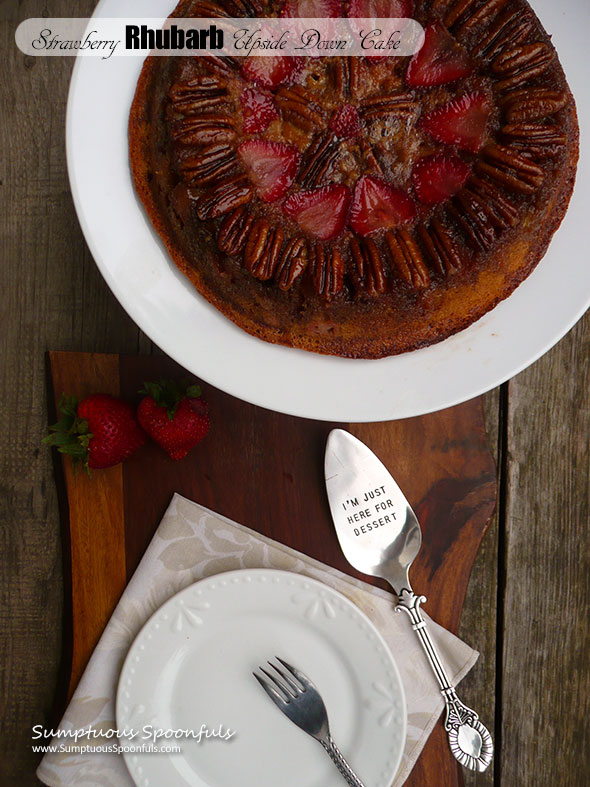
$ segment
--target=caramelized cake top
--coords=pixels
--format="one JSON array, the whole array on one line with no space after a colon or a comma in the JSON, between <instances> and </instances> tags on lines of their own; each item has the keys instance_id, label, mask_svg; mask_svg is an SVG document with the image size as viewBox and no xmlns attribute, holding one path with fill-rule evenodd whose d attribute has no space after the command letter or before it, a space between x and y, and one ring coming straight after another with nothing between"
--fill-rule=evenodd
<instances>
[{"instance_id":1,"label":"caramelized cake top","mask_svg":"<svg viewBox=\"0 0 590 787\"><path fill-rule=\"evenodd\" d=\"M578 135L574 104L551 41L524 0L467 0L423 2L384 0L373 10L374 0L350 0L349 15L413 16L425 27L425 44L414 57L231 58L199 57L148 57L141 75L130 118L130 148L134 183L151 219L175 261L203 295L242 328L269 341L342 356L375 358L410 350L440 340L469 325L511 292L537 264L565 211L574 181ZM297 13L297 0L259 5L259 0L183 0L172 16L272 16ZM325 15L325 0L305 0L305 14Z\"/></svg>"}]
</instances>

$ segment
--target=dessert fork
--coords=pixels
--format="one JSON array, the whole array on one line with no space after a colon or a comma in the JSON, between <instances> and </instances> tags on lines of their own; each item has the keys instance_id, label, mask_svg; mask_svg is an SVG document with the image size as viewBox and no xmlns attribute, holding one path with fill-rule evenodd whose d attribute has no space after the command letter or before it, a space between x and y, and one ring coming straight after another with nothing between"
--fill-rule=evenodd
<instances>
[{"instance_id":1,"label":"dessert fork","mask_svg":"<svg viewBox=\"0 0 590 787\"><path fill-rule=\"evenodd\" d=\"M280 667L271 661L267 662L273 673L261 666L257 669L264 675L253 672L253 675L276 705L289 719L321 744L332 760L347 783L353 787L365 787L345 760L334 742L330 733L328 718L325 705L315 685L302 673L277 656Z\"/></svg>"}]
</instances>

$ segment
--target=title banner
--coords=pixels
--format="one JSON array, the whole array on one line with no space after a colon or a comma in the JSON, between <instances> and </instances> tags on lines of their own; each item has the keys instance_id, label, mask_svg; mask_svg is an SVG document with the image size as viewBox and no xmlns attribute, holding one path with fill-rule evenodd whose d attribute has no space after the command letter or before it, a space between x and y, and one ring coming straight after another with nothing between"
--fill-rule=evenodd
<instances>
[{"instance_id":1,"label":"title banner","mask_svg":"<svg viewBox=\"0 0 590 787\"><path fill-rule=\"evenodd\" d=\"M333 56L409 56L418 51L424 42L424 31L420 24L413 19L377 18L307 18L303 19L281 18L148 18L138 19L112 18L98 19L76 18L30 18L21 23L15 33L16 45L28 56L56 56L79 55L109 59L113 56L180 55L202 56L210 55L238 57L261 56L305 56L310 57Z\"/></svg>"}]
</instances>

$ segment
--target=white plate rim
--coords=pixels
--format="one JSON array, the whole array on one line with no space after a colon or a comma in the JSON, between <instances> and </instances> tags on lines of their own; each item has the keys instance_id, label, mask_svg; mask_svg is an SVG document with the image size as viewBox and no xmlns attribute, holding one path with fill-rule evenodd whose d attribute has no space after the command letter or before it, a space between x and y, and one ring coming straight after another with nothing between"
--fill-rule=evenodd
<instances>
[{"instance_id":1,"label":"white plate rim","mask_svg":"<svg viewBox=\"0 0 590 787\"><path fill-rule=\"evenodd\" d=\"M173 359L206 382L253 404L288 414L315 419L348 422L367 422L405 418L443 409L479 395L508 380L542 356L573 327L590 305L590 280L583 255L585 206L590 206L590 167L582 146L577 182L569 209L544 258L524 283L508 298L472 326L441 343L414 352L377 361L354 360L322 356L266 343L242 332L194 292L195 314L176 331L149 308L153 305L139 288L130 287L116 276L116 265L104 252L104 240L94 225L99 217L89 209L88 192L76 153L76 106L81 81L93 59L77 57L72 76L67 108L66 144L71 190L82 229L98 268L122 306L145 333ZM571 0L566 8L551 6L550 0L536 0L534 7L554 39L578 103L581 137L590 125L590 102L585 98L583 57L570 55L585 28L579 18L589 11L582 0ZM152 265L158 266L158 276L166 269L166 288L172 290L172 301L155 304L168 306L188 288L156 240ZM212 346L188 347L185 330L196 325L213 327ZM144 232L156 239L135 195L126 194L127 207L143 218ZM122 16L112 10L115 0L100 0L93 16ZM154 6L173 6L168 0L151 0ZM564 281L576 281L579 286L566 288ZM154 285L152 273L147 271L146 283Z\"/></svg>"},{"instance_id":2,"label":"white plate rim","mask_svg":"<svg viewBox=\"0 0 590 787\"><path fill-rule=\"evenodd\" d=\"M377 645L387 660L399 693L398 700L401 706L401 730L397 757L393 760L391 768L391 782L399 770L403 755L407 733L407 705L402 678L394 656L382 635L366 613L341 592L318 579L283 569L257 568L241 568L224 572L207 577L190 584L170 597L151 614L133 639L122 665L118 680L115 701L115 718L117 727L123 714L120 710L124 701L123 695L127 677L134 664L134 647L143 640L156 619L182 597L189 594L196 587L203 589L208 585L224 582L230 583L234 577L244 578L248 576L265 577L270 581L276 576L287 582L291 579L307 587L315 587L331 596L335 597L368 626ZM134 778L133 770L130 766L132 753L122 753L127 769L135 784L140 785Z\"/></svg>"}]
</instances>

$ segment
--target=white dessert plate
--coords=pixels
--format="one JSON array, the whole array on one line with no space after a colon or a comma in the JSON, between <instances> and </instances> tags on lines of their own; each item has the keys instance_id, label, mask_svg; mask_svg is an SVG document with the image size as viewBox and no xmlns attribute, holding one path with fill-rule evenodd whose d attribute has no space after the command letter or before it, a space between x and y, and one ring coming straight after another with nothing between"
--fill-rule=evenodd
<instances>
[{"instance_id":1,"label":"white dessert plate","mask_svg":"<svg viewBox=\"0 0 590 787\"><path fill-rule=\"evenodd\" d=\"M222 735L233 732L231 739L162 738L158 744L179 745L181 753L125 753L125 760L131 776L139 787L234 787L241 784L268 787L342 787L342 778L320 745L288 720L267 696L252 675L254 669L276 654L293 664L315 683L325 702L335 742L364 783L379 787L390 787L399 766L406 738L406 705L400 677L391 652L370 620L347 598L320 582L285 571L259 569L231 571L200 581L172 597L147 622L130 649L120 676L116 705L117 729L194 730L197 734L203 726ZM141 732L133 742L140 743Z\"/></svg>"},{"instance_id":2,"label":"white dessert plate","mask_svg":"<svg viewBox=\"0 0 590 787\"><path fill-rule=\"evenodd\" d=\"M141 329L174 360L205 381L251 403L293 415L335 421L379 421L414 416L457 404L499 385L536 360L573 326L590 304L590 274L585 233L590 205L590 162L582 146L576 187L568 212L547 253L530 277L506 300L466 330L432 347L377 361L355 360L324 356L266 343L245 333L204 300L172 263L133 190L128 161L127 124L129 111L142 62L141 58L113 56L109 59L77 58L71 83L67 117L67 152L71 187L81 226L96 263L118 300ZM587 85L586 34L590 20L590 6L586 0L533 0L533 6L552 37L577 101L582 141L590 130L590 96ZM169 14L175 5L174 0L100 0L94 16L160 17Z\"/></svg>"}]
</instances>

